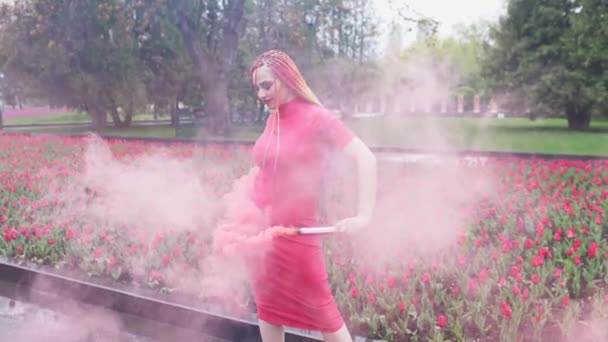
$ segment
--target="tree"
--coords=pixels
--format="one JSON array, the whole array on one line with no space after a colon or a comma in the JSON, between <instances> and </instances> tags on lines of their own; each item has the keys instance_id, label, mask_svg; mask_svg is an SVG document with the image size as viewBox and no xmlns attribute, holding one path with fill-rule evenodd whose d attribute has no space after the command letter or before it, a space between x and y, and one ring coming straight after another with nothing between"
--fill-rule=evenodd
<instances>
[{"instance_id":1,"label":"tree","mask_svg":"<svg viewBox=\"0 0 608 342\"><path fill-rule=\"evenodd\" d=\"M345 58L355 61L362 62L369 57L373 47L373 38L378 35L377 20L373 15L372 1L366 0L328 0L324 1L320 1L316 8L315 34L322 59Z\"/></svg>"},{"instance_id":2,"label":"tree","mask_svg":"<svg viewBox=\"0 0 608 342\"><path fill-rule=\"evenodd\" d=\"M338 109L346 116L351 115L354 111L356 106L369 101L377 94L382 92L379 88L381 81L380 76L383 72L376 63L369 61L360 62L345 58L334 58L325 62L316 67L310 72L307 80L319 98L323 105L331 109Z\"/></svg>"},{"instance_id":3,"label":"tree","mask_svg":"<svg viewBox=\"0 0 608 342\"><path fill-rule=\"evenodd\" d=\"M456 92L459 88L466 89L470 89L476 94L488 96L490 92L487 81L482 74L481 65L484 59L484 46L487 42L488 38L488 34L491 26L488 22L483 21L481 22L457 27L456 32L456 37L440 40L437 45L438 54L442 56L444 61L449 65L450 72L454 77Z\"/></svg>"},{"instance_id":4,"label":"tree","mask_svg":"<svg viewBox=\"0 0 608 342\"><path fill-rule=\"evenodd\" d=\"M284 50L292 55L306 74L322 60L337 58L362 62L369 55L370 39L375 33L372 16L363 9L369 8L370 0L214 0L210 1L198 0L33 0L13 6L4 6L0 18L0 61L8 79L17 80L27 88L28 96L45 99L50 103L88 110L100 130L105 126L108 113L117 125L129 125L133 113L153 104L156 109L170 109L180 101L191 107L202 107L210 129L219 133L227 132L231 111L256 104L247 70L251 62L260 52L272 48Z\"/></svg>"},{"instance_id":5,"label":"tree","mask_svg":"<svg viewBox=\"0 0 608 342\"><path fill-rule=\"evenodd\" d=\"M8 79L26 84L28 97L47 99L47 103L87 110L99 131L105 129L108 113L116 126L129 126L134 112L144 109L148 102L147 87L158 68L171 60L176 51L168 48L167 40L159 39L158 35L154 36L155 49L149 41L154 32L148 30L147 17L141 13L140 1L85 0L81 1L71 0L62 1L44 0L34 0L2 8L0 19L1 23L0 50L3 62L3 69Z\"/></svg>"},{"instance_id":6,"label":"tree","mask_svg":"<svg viewBox=\"0 0 608 342\"><path fill-rule=\"evenodd\" d=\"M135 29L136 35L140 36L138 57L144 66L143 73L143 81L145 85L149 104L154 105L154 113L170 113L180 102L191 107L201 106L202 98L199 77L192 74L193 64L185 50L181 35L171 18L167 17L165 9L146 2L135 2L132 7L138 20Z\"/></svg>"},{"instance_id":7,"label":"tree","mask_svg":"<svg viewBox=\"0 0 608 342\"><path fill-rule=\"evenodd\" d=\"M211 129L219 133L225 133L229 127L229 116L231 111L228 94L232 72L238 51L239 38L242 34L243 14L245 0L204 1L184 0L167 1L168 14L181 34L182 40L194 68L194 73L198 76L202 91L203 107Z\"/></svg>"},{"instance_id":8,"label":"tree","mask_svg":"<svg viewBox=\"0 0 608 342\"><path fill-rule=\"evenodd\" d=\"M569 52L565 74L555 82L565 82L559 89L564 97L563 102L570 128L588 128L592 116L608 115L608 2L601 0L581 0L576 2L572 17L572 29L565 39L565 44Z\"/></svg>"},{"instance_id":9,"label":"tree","mask_svg":"<svg viewBox=\"0 0 608 342\"><path fill-rule=\"evenodd\" d=\"M373 47L372 39L377 33L372 12L368 10L372 4L369 0L252 0L247 2L244 17L244 32L239 44L237 59L233 71L231 93L231 102L241 110L257 112L260 119L265 111L262 104L257 103L247 71L253 59L260 53L269 49L280 49L292 55L308 82L312 84L318 96L329 101L335 100L335 106L340 106L340 102L346 100L344 94L351 85L357 88L350 80L365 78L367 60ZM365 83L357 82L361 86Z\"/></svg>"},{"instance_id":10,"label":"tree","mask_svg":"<svg viewBox=\"0 0 608 342\"><path fill-rule=\"evenodd\" d=\"M484 50L483 46L486 42L489 23L483 22L458 26L455 36L443 38L425 32L412 44L404 49L392 49L383 62L385 73L380 84L387 86L381 91L388 94L392 92L392 102L403 102L400 106L410 105L429 108L431 110L439 110L443 104L453 106L456 95L463 95L468 99L464 102L472 104L472 98L476 95L489 96L487 81L482 77L480 65L483 59ZM400 41L400 37L396 35L393 40Z\"/></svg>"},{"instance_id":11,"label":"tree","mask_svg":"<svg viewBox=\"0 0 608 342\"><path fill-rule=\"evenodd\" d=\"M484 73L492 82L492 87L495 91L504 93L513 100L505 104L513 111L522 113L529 109L531 114L548 116L563 115L567 118L569 127L575 129L589 129L592 114L598 112L598 108L604 107L606 99L606 76L597 70L605 65L608 48L606 33L607 22L606 17L608 3L603 1L583 0L511 0L508 5L507 15L501 19L498 27L491 34L492 40L484 67ZM596 25L591 29L590 22Z\"/></svg>"}]
</instances>

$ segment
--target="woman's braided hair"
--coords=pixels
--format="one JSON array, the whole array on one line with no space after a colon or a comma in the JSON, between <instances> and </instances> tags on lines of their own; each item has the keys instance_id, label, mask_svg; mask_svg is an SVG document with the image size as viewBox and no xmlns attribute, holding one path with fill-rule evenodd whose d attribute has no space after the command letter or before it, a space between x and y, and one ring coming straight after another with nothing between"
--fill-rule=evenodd
<instances>
[{"instance_id":1,"label":"woman's braided hair","mask_svg":"<svg viewBox=\"0 0 608 342\"><path fill-rule=\"evenodd\" d=\"M309 102L321 105L319 100L307 84L298 68L290 56L281 51L275 50L270 50L263 53L255 60L250 69L250 73L251 77L254 77L255 72L259 67L264 66L268 67L277 78L288 87L299 97Z\"/></svg>"}]
</instances>

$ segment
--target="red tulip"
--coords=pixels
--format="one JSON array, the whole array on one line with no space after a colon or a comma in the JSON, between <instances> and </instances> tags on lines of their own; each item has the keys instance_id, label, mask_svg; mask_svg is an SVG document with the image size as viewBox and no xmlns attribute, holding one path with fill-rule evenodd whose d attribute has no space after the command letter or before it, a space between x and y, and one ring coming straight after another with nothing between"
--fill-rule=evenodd
<instances>
[{"instance_id":1,"label":"red tulip","mask_svg":"<svg viewBox=\"0 0 608 342\"><path fill-rule=\"evenodd\" d=\"M441 328L445 328L447 325L447 320L446 316L443 315L439 315L437 318L437 326Z\"/></svg>"},{"instance_id":2,"label":"red tulip","mask_svg":"<svg viewBox=\"0 0 608 342\"><path fill-rule=\"evenodd\" d=\"M500 303L500 308L503 315L504 316L508 319L510 319L512 316L512 312L510 307L508 303L504 301Z\"/></svg>"}]
</instances>

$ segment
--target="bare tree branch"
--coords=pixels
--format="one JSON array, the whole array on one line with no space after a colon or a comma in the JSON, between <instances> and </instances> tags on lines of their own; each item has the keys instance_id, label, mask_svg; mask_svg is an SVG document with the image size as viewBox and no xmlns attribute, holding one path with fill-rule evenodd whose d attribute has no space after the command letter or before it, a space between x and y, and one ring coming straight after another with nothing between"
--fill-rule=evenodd
<instances>
[{"instance_id":1,"label":"bare tree branch","mask_svg":"<svg viewBox=\"0 0 608 342\"><path fill-rule=\"evenodd\" d=\"M394 4L396 3L392 0L388 0L390 8L392 12L397 14L402 20L419 24L426 23L432 24L435 28L441 23L436 20L430 17L424 15L414 9L407 3L399 2L399 6ZM408 13L414 14L412 15Z\"/></svg>"}]
</instances>

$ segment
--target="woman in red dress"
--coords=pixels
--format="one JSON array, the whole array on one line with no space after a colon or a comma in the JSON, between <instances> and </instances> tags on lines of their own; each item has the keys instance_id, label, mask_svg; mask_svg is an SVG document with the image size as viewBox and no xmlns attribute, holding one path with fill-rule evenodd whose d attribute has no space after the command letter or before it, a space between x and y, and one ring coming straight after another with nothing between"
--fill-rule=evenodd
<instances>
[{"instance_id":1,"label":"woman in red dress","mask_svg":"<svg viewBox=\"0 0 608 342\"><path fill-rule=\"evenodd\" d=\"M272 110L264 131L253 147L253 155L257 169L252 194L254 203L267 214L270 225L274 227L310 227L319 225L317 211L328 151L336 149L353 158L358 167L359 205L357 215L340 221L334 224L340 232L352 232L369 224L375 202L376 190L376 161L372 152L334 115L320 105L319 101L307 85L292 59L283 52L272 50L260 55L251 68L251 76L259 98ZM326 341L353 341L335 302L328 279L320 237L311 235L279 236L272 239L271 246L254 268L252 283L262 337L265 342L284 341L284 326L308 330L320 331Z\"/></svg>"}]
</instances>

